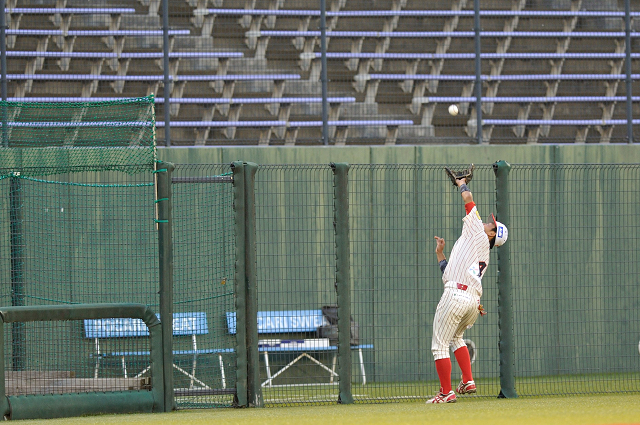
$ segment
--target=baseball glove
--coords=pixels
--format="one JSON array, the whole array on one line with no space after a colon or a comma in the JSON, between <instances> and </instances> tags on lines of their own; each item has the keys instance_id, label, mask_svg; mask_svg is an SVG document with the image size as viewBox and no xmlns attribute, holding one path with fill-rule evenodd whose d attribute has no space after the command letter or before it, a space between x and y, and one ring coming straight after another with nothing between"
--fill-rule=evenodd
<instances>
[{"instance_id":1,"label":"baseball glove","mask_svg":"<svg viewBox=\"0 0 640 425\"><path fill-rule=\"evenodd\" d=\"M447 175L451 180L453 185L457 187L456 180L464 179L467 184L472 180L473 176L474 165L472 163L467 169L459 171L452 171L449 167L444 167Z\"/></svg>"}]
</instances>

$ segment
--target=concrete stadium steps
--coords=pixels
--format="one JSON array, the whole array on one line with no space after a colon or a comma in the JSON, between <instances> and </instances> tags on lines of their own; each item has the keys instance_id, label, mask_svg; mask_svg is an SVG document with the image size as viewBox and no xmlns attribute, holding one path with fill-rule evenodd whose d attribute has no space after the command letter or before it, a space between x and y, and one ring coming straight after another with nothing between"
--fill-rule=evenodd
<instances>
[{"instance_id":1,"label":"concrete stadium steps","mask_svg":"<svg viewBox=\"0 0 640 425\"><path fill-rule=\"evenodd\" d=\"M191 35L172 37L172 51L241 51L245 57L225 60L198 58L174 60L172 74L250 74L273 73L299 74L302 80L286 82L281 96L319 96L321 89L319 78L319 59L300 60L301 52L319 52L319 37L269 37L264 46L248 44L247 31L252 29L297 30L303 18L298 16L256 17L247 18L219 14L210 35L202 36L202 27L197 26L194 12L202 1L186 0L171 2L171 29L188 29ZM474 60L329 59L330 92L332 96L355 96L357 102L341 105L340 119L368 119L375 115L413 120L416 127L398 129L398 140L451 135L458 138L468 137L465 117L474 112L470 107L457 117L448 116L445 104L434 105L429 120L424 119L424 106L416 110L412 105L423 89L425 96L472 96L473 82L443 81L426 83L415 80L380 81L370 97L366 88L356 88L356 76L372 73L391 74L473 74ZM328 43L328 52L444 52L449 53L472 52L473 38L430 38L417 43L416 39L367 37L362 40L334 37ZM553 61L546 59L483 60L483 74L550 74L555 69L563 73L624 73L623 59L570 59ZM559 40L552 38L486 37L482 41L482 52L555 52L559 50L570 52L623 52L613 39L572 38ZM560 81L550 92L546 81L507 82L484 82L483 94L487 96L604 95L621 95L626 88L623 80L608 85L604 82ZM342 17L329 19L330 29L368 31L443 31L453 18L387 17ZM113 37L77 37L73 41L73 52L161 51L162 36L124 37L118 46ZM563 31L572 17L523 17L494 16L481 18L484 31L501 31L511 25L513 31ZM99 5L135 8L135 15L123 14L116 23L118 29L160 29L161 20L154 0L119 0ZM99 70L99 74L162 75L162 59L106 59ZM374 5L377 10L449 10L457 6L468 12L474 8L472 0L437 0L426 3L421 0L380 0ZM94 96L142 96L152 92L162 96L162 83L128 81L120 84L100 80L90 94ZM81 96L91 81L52 82L33 81L29 96ZM100 60L72 58L62 67L58 58L44 58L37 73L67 73L90 74ZM540 119L543 104L496 103L488 106L483 118L516 119L522 108L529 108L527 119ZM575 117L575 108L562 104L555 105L552 119L603 118L602 107L596 102L589 102L580 110L581 117ZM188 82L173 92L183 97L221 96L222 83ZM623 22L621 18L598 18L582 17L574 31L619 31ZM69 29L107 29L115 25L109 15L73 15ZM233 97L272 96L273 82L235 82ZM188 121L204 119L213 105L183 105L172 105L172 119ZM262 104L242 105L239 119L274 120L282 108L270 110ZM320 104L294 104L287 108L291 120L316 119L320 114ZM206 139L212 141L218 137L232 144L242 138L257 139L261 129L238 128L233 140L225 139L224 129L211 129ZM21 20L19 28L59 29L59 25L48 15L35 15ZM327 1L328 9L347 11L371 9L371 2L363 0ZM12 50L36 50L43 37L17 36ZM8 73L23 74L34 63L31 59L11 58ZM491 137L524 140L526 136L516 137L511 127L496 125L491 130ZM546 137L554 134L576 141L576 128L552 125ZM24 7L56 7L56 0L17 0L17 5ZM473 16L456 18L452 31L473 31ZM598 4L605 8L619 8L610 0L582 0L582 6L595 11ZM509 10L522 4L511 0L492 0L489 9ZM318 139L320 128L300 128L297 140ZM173 128L176 140L194 140L194 129ZM46 51L61 50L60 39L69 43L70 37L51 36ZM240 6L228 0L207 3L207 7L235 8ZM213 113L213 119L229 118L229 108L220 108ZM88 7L85 0L67 0L66 7ZM255 9L269 9L272 0L255 0ZM350 136L369 136L365 128L351 128ZM279 9L303 8L306 4L284 2ZM317 30L319 18L313 16L305 29ZM553 3L556 9L569 10L571 1ZM379 140L384 129L372 129L371 136ZM22 83L9 82L9 96ZM623 104L613 108L614 117L619 117ZM586 139L594 138L595 130L587 132ZM163 115L163 105L159 104L156 112ZM634 82L634 93L640 88L640 82ZM529 2L528 9L542 6Z\"/></svg>"},{"instance_id":2,"label":"concrete stadium steps","mask_svg":"<svg viewBox=\"0 0 640 425\"><path fill-rule=\"evenodd\" d=\"M491 140L492 144L502 143L511 144L521 144L543 142L546 140L551 140L562 143L600 143L602 137L597 128L578 128L570 126L551 126L549 134L543 138L541 137L536 138L532 136L530 142L528 137L531 131L537 130L535 126L528 127L524 137L519 137L515 135L512 127L504 126L505 127L497 126L492 129ZM623 140L626 133L625 126L616 126L613 130L612 139ZM586 137L583 138L579 135L579 131L586 131Z\"/></svg>"},{"instance_id":3,"label":"concrete stadium steps","mask_svg":"<svg viewBox=\"0 0 640 425\"><path fill-rule=\"evenodd\" d=\"M563 119L583 120L586 119L600 119L602 116L602 109L599 103L594 102L590 103L584 103L580 104L580 109L576 111L575 104L563 103L555 103L555 114ZM518 119L518 108L524 104L521 103L494 103L493 116L502 117L508 117L511 119ZM543 119L543 115L541 106L554 104L537 104L532 107L529 119ZM625 103L617 105L617 113L623 115L618 118L624 118ZM468 116L469 120L476 117Z\"/></svg>"}]
</instances>

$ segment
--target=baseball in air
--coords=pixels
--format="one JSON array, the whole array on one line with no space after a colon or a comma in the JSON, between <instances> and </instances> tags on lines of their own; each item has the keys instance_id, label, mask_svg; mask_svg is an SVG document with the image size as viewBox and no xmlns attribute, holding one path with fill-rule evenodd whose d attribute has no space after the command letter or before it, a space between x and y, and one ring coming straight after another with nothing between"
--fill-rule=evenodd
<instances>
[{"instance_id":1,"label":"baseball in air","mask_svg":"<svg viewBox=\"0 0 640 425\"><path fill-rule=\"evenodd\" d=\"M448 111L450 115L455 116L459 113L457 105L453 104L449 106Z\"/></svg>"}]
</instances>

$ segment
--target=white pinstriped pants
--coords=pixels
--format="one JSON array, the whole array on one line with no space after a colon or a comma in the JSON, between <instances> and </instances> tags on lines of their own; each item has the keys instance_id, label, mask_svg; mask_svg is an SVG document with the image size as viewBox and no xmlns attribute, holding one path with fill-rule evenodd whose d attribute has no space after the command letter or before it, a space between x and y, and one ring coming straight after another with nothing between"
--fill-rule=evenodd
<instances>
[{"instance_id":1,"label":"white pinstriped pants","mask_svg":"<svg viewBox=\"0 0 640 425\"><path fill-rule=\"evenodd\" d=\"M457 289L457 284L454 282L447 282L444 292L438 304L434 318L432 343L431 350L435 360L437 360L450 357L450 346L454 351L466 345L463 339L463 334L465 330L473 326L479 313L478 307L480 299L472 288L465 290Z\"/></svg>"}]
</instances>

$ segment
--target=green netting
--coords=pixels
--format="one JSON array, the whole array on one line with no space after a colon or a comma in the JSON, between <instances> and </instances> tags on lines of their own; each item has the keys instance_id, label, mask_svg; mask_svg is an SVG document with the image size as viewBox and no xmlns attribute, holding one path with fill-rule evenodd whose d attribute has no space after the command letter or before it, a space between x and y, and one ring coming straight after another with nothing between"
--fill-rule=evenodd
<instances>
[{"instance_id":1,"label":"green netting","mask_svg":"<svg viewBox=\"0 0 640 425\"><path fill-rule=\"evenodd\" d=\"M150 306L154 311L158 311L158 242L155 221L155 193L152 172L128 174L117 171L63 173L52 179L45 176L34 177L5 173L0 182L0 305L8 306L69 305L73 304L135 302ZM102 391L116 391L140 387L142 378L149 375L148 370L137 381L133 377L149 367L149 355L130 356L124 363L120 357L107 354L117 352L149 352L148 338L88 338L83 321L64 322L14 323L6 327L4 340L6 373L13 377L7 390L10 395ZM29 376L29 385L16 386L14 382L22 382Z\"/></svg>"},{"instance_id":2,"label":"green netting","mask_svg":"<svg viewBox=\"0 0 640 425\"><path fill-rule=\"evenodd\" d=\"M194 339L189 335L174 334L173 341L174 354L174 387L176 391L176 403L181 408L202 408L232 406L234 397L232 392L236 385L236 365L235 336L228 333L226 313L235 311L235 225L233 203L233 189L229 164L204 164L200 165L177 165L172 175L173 179L172 189L174 244L174 315L185 315L189 317L199 313L207 324ZM199 354L195 358L192 352L196 348Z\"/></svg>"},{"instance_id":3,"label":"green netting","mask_svg":"<svg viewBox=\"0 0 640 425\"><path fill-rule=\"evenodd\" d=\"M116 170L132 173L152 169L155 159L155 125L153 96L105 102L37 103L27 102L0 102L0 113L2 124L0 151L0 168L18 170L24 175L48 175L74 171L89 171Z\"/></svg>"},{"instance_id":4,"label":"green netting","mask_svg":"<svg viewBox=\"0 0 640 425\"><path fill-rule=\"evenodd\" d=\"M2 212L2 256L3 264L1 277L4 289L1 293L5 305L74 304L78 303L135 302L143 303L157 308L157 232L155 226L155 195L151 173L132 175L115 172L73 173L58 177L58 181L22 176L11 176L0 181L0 205ZM22 298L17 304L15 297Z\"/></svg>"}]
</instances>

